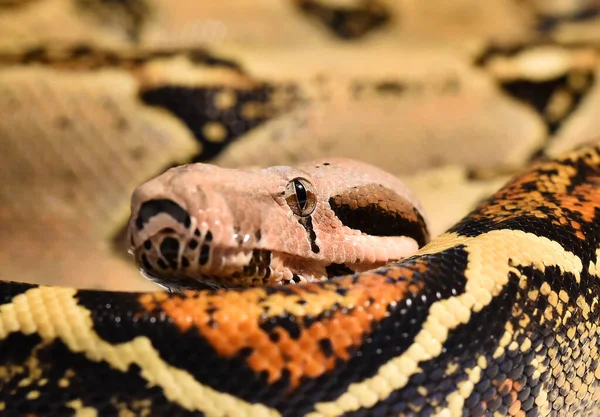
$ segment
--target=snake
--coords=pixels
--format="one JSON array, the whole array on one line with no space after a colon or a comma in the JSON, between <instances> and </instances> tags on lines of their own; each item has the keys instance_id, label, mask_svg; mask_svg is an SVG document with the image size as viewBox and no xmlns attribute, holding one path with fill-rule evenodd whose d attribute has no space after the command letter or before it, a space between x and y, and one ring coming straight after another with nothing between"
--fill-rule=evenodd
<instances>
[{"instance_id":1,"label":"snake","mask_svg":"<svg viewBox=\"0 0 600 417\"><path fill-rule=\"evenodd\" d=\"M511 416L598 415L600 408L598 336L600 259L600 142L596 141L552 158L540 158L443 234L428 242L421 215L402 188L382 180L387 177L373 168L353 167L348 186L328 176L342 178L349 161L321 161L310 167L233 171L194 165L175 168L139 187L134 193L129 228L133 254L146 272L164 285L175 279L214 284L213 264L230 249L234 278L221 288L184 288L146 293L99 291L9 282L0 282L0 407L2 415L283 416ZM400 223L420 248L416 253L371 269L352 271L351 257L331 260L341 265L331 277L318 280L319 256L309 258L314 277L283 285L292 262L282 262L283 253L293 256L327 246L343 247L342 241L359 236L357 223L344 223L348 218L361 219L373 204L374 220L362 221L383 236ZM268 262L263 253L271 250L265 230L258 239L252 226L278 222L278 214L291 222L287 231L276 229L279 263ZM335 233L349 233L339 241L327 241L320 226L338 211ZM267 268L279 271L280 282L262 284ZM220 218L207 212L221 204L227 208ZM227 198L237 192L241 200L235 208ZM254 259L252 272L238 268ZM387 191L373 191L379 180ZM395 196L389 205L380 197ZM229 227L215 227L229 218Z\"/></svg>"}]
</instances>

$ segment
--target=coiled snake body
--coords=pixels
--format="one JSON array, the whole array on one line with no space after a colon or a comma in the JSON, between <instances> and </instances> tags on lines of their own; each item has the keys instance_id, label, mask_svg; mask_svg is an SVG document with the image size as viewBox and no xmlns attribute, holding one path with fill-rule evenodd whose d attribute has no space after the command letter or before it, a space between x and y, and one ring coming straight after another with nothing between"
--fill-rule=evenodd
<instances>
[{"instance_id":1,"label":"coiled snake body","mask_svg":"<svg viewBox=\"0 0 600 417\"><path fill-rule=\"evenodd\" d=\"M295 285L171 293L116 293L10 283L0 283L0 408L4 415L52 415L361 416L598 415L600 408L598 335L600 262L600 143L548 161L538 162L503 188L446 233L425 246L415 255L375 270L346 275L329 280ZM163 211L175 212L154 206L141 220L141 230ZM310 201L297 191L290 203L302 212ZM182 251L178 249L177 268L182 267ZM182 213L181 223L193 222Z\"/></svg>"}]
</instances>

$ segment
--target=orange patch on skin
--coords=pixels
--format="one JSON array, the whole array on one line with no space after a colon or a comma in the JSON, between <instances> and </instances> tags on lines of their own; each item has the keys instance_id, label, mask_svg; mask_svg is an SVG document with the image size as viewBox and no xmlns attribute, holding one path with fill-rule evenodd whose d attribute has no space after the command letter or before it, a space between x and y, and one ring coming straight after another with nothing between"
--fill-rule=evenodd
<instances>
[{"instance_id":1,"label":"orange patch on skin","mask_svg":"<svg viewBox=\"0 0 600 417\"><path fill-rule=\"evenodd\" d=\"M561 226L570 225L579 239L585 240L585 236L581 231L582 225L568 216L567 210L581 214L584 221L589 222L594 221L596 207L600 206L600 177L591 177L588 183L577 185L573 190L568 190L571 180L578 172L574 167L556 162L550 162L541 164L500 190L494 203L481 208L481 212L472 217L478 219L490 216L499 222L527 215L545 219L552 218L552 223ZM549 200L543 193L551 193L556 201ZM535 184L536 191L530 189L531 184ZM581 203L585 201L590 201L596 204Z\"/></svg>"},{"instance_id":2,"label":"orange patch on skin","mask_svg":"<svg viewBox=\"0 0 600 417\"><path fill-rule=\"evenodd\" d=\"M580 213L583 219L587 222L592 222L595 217L595 209L600 206L600 176L593 179L593 184L582 184L576 187L571 195L567 195L559 196L561 206L572 211ZM593 204L585 203L587 202L591 202Z\"/></svg>"},{"instance_id":3,"label":"orange patch on skin","mask_svg":"<svg viewBox=\"0 0 600 417\"><path fill-rule=\"evenodd\" d=\"M526 414L522 407L521 401L518 398L518 394L523 388L522 384L509 378L507 378L500 383L496 380L492 380L492 385L498 388L498 392L502 395L510 394L512 401L512 403L508 410L509 415L513 416L524 417L526 416Z\"/></svg>"},{"instance_id":4,"label":"orange patch on skin","mask_svg":"<svg viewBox=\"0 0 600 417\"><path fill-rule=\"evenodd\" d=\"M282 377L284 370L289 371L291 388L297 388L302 377L315 378L332 369L338 360L350 360L350 347L361 345L364 336L372 330L372 325L388 315L388 307L404 299L407 295L421 292L422 283L413 283L410 279L391 281L378 274L365 274L356 280L349 276L330 282L301 286L287 286L287 292L279 291L268 295L263 288L254 288L243 291L222 291L215 293L191 293L178 296L155 294L141 294L139 301L147 311L163 310L183 333L194 327L205 337L219 355L225 358L232 357L244 350L251 349L245 359L247 364L257 373L266 372L270 384ZM281 305L284 297L299 301L305 297L340 298L339 289L346 290L342 300L353 300L353 305L342 306L336 309L323 308L331 314L316 321L308 321L305 314L295 314L295 321L300 330L299 336L294 339L283 326L276 326L270 333L262 328L270 319L266 314L271 298L277 297ZM427 265L417 264L413 268L399 267L390 269L394 276L411 277L415 271L424 271ZM324 352L322 344L329 346ZM292 316L291 311L283 313ZM295 308L305 308L301 304Z\"/></svg>"}]
</instances>

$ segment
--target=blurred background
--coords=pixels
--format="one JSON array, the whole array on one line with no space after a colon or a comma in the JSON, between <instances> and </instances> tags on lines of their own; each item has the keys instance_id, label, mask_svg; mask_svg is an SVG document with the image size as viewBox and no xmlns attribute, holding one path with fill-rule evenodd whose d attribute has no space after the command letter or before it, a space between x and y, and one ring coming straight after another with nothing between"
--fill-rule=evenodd
<instances>
[{"instance_id":1,"label":"blurred background","mask_svg":"<svg viewBox=\"0 0 600 417\"><path fill-rule=\"evenodd\" d=\"M322 156L343 156L361 159L387 169L405 180L423 201L435 236L445 230L532 159L556 153L598 136L600 101L600 1L596 0L155 0L0 0L0 279L91 288L146 290L157 288L142 278L126 252L123 232L133 188L171 166L192 161L208 161L225 166L287 164Z\"/></svg>"}]
</instances>

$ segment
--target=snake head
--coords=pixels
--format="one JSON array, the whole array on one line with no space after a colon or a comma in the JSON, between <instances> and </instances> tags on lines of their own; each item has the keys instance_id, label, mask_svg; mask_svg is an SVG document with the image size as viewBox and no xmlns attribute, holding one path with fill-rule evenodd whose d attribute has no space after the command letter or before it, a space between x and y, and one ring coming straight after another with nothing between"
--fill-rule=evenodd
<instances>
[{"instance_id":1,"label":"snake head","mask_svg":"<svg viewBox=\"0 0 600 417\"><path fill-rule=\"evenodd\" d=\"M191 164L169 169L163 174L139 186L133 193L131 204L131 216L128 228L130 247L136 262L145 276L169 289L244 286L258 283L268 275L269 252L259 248L262 211L278 206L266 189L257 186L262 178L249 171L247 176L240 176L239 172L205 164Z\"/></svg>"},{"instance_id":2,"label":"snake head","mask_svg":"<svg viewBox=\"0 0 600 417\"><path fill-rule=\"evenodd\" d=\"M331 276L369 269L412 254L428 240L428 233L418 204L398 179L371 166L342 158L296 167L272 167L264 169L228 169L206 164L191 164L173 168L138 187L133 193L128 230L132 253L143 274L168 289L260 286L326 279Z\"/></svg>"}]
</instances>

